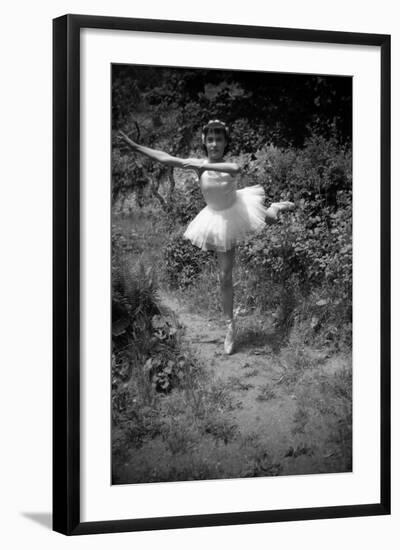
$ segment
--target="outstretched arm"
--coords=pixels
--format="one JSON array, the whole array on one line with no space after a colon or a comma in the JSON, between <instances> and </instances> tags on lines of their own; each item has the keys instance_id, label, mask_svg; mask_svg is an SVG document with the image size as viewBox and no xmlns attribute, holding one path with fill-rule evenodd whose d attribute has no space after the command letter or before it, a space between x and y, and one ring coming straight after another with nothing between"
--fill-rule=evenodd
<instances>
[{"instance_id":1,"label":"outstretched arm","mask_svg":"<svg viewBox=\"0 0 400 550\"><path fill-rule=\"evenodd\" d=\"M162 163L163 164L170 166L182 168L194 168L191 166L186 166L188 160L175 157L165 152L147 147L141 145L137 143L132 140L123 132L119 131L118 137L125 141L132 149L147 156L152 159Z\"/></svg>"},{"instance_id":2,"label":"outstretched arm","mask_svg":"<svg viewBox=\"0 0 400 550\"><path fill-rule=\"evenodd\" d=\"M185 159L183 168L190 168L203 171L207 170L228 173L234 175L240 173L242 170L240 166L236 163L230 162L224 162L212 163L199 159Z\"/></svg>"}]
</instances>

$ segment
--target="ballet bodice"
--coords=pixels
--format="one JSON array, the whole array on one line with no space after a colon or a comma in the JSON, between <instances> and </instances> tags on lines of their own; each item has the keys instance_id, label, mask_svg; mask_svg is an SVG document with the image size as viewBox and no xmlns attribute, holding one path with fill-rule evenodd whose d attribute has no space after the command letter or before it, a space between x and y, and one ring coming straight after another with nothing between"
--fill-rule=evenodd
<instances>
[{"instance_id":1,"label":"ballet bodice","mask_svg":"<svg viewBox=\"0 0 400 550\"><path fill-rule=\"evenodd\" d=\"M215 210L219 210L226 209L233 205L236 200L237 182L237 176L233 176L229 173L206 170L201 174L200 181L200 187L205 201L209 207Z\"/></svg>"}]
</instances>

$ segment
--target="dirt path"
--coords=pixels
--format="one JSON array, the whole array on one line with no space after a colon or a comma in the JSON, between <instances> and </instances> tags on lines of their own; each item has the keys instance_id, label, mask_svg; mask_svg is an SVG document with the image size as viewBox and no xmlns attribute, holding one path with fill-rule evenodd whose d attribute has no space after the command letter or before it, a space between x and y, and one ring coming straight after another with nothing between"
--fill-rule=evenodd
<instances>
[{"instance_id":1,"label":"dirt path","mask_svg":"<svg viewBox=\"0 0 400 550\"><path fill-rule=\"evenodd\" d=\"M236 351L229 356L224 353L223 346L225 335L225 329L223 320L208 318L198 314L192 313L171 294L164 291L161 296L163 304L175 313L185 329L184 339L193 347L215 381L227 388L232 399L240 404L231 411L232 418L236 424L242 437L256 440L259 446L268 450L270 458L281 459L294 442L292 431L293 425L293 416L296 410L296 395L291 395L277 388L277 383L282 375L282 370L269 344L259 345L249 344L243 329L246 320L239 318L237 324L238 329Z\"/></svg>"}]
</instances>

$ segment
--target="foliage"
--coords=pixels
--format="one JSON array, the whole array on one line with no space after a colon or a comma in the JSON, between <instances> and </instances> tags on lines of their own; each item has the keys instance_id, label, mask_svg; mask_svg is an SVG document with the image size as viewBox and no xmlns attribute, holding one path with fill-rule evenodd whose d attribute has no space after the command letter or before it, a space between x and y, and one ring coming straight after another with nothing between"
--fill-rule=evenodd
<instances>
[{"instance_id":1,"label":"foliage","mask_svg":"<svg viewBox=\"0 0 400 550\"><path fill-rule=\"evenodd\" d=\"M186 387L189 373L196 379L196 365L192 357L182 350L180 335L181 327L174 316L160 306L158 296L158 282L154 268L146 266L141 255L137 254L138 243L133 234L129 239L117 227L113 225L112 240L112 417L114 427L113 432L113 456L125 461L131 446L139 448L146 437L154 437L163 431L163 424L156 406L158 396L167 394L175 388Z\"/></svg>"},{"instance_id":2,"label":"foliage","mask_svg":"<svg viewBox=\"0 0 400 550\"><path fill-rule=\"evenodd\" d=\"M176 320L162 311L157 294L157 280L154 269L150 267L146 268L140 258L130 262L124 239L116 232L113 238L112 282L113 286L112 299L113 377L116 387L119 383L129 381L133 373L142 378L143 383L148 384L156 391L164 392L179 384L181 377L181 371L185 364L179 356L178 334L179 328Z\"/></svg>"},{"instance_id":3,"label":"foliage","mask_svg":"<svg viewBox=\"0 0 400 550\"><path fill-rule=\"evenodd\" d=\"M173 199L168 205L167 214L173 228L178 224L181 225L185 225L189 223L205 205L205 202L197 182L194 184L188 183L183 186L174 190Z\"/></svg>"},{"instance_id":4,"label":"foliage","mask_svg":"<svg viewBox=\"0 0 400 550\"><path fill-rule=\"evenodd\" d=\"M193 146L193 142L199 139L200 127L210 118L221 118L231 125L233 134L233 151L251 152L258 149L261 143L272 143L278 147L303 146L305 138L317 133L325 137L332 136L332 126L337 130L340 140L347 141L351 135L351 78L242 71L128 66L124 65L113 65L113 127L118 129L122 125L132 129L134 120L138 120L142 129L141 139L152 147L155 139L161 146L166 137L170 153L185 155Z\"/></svg>"},{"instance_id":5,"label":"foliage","mask_svg":"<svg viewBox=\"0 0 400 550\"><path fill-rule=\"evenodd\" d=\"M350 152L339 145L336 139L325 140L319 136L308 140L305 149L284 151L269 147L257 156L259 163L251 168L256 178L265 170L268 174L266 187L271 195L285 195L284 189L288 189L297 206L295 212L285 216L278 225L270 227L240 248L240 258L246 272L250 275L246 289L248 296L256 296L257 305L264 311L281 305L280 322L292 324L296 314L302 316L307 315L315 332L328 323L328 318L333 318L343 326L351 323L352 273L352 205ZM254 292L252 287L256 284L260 288L269 289L264 293ZM303 304L307 297L307 309Z\"/></svg>"},{"instance_id":6,"label":"foliage","mask_svg":"<svg viewBox=\"0 0 400 550\"><path fill-rule=\"evenodd\" d=\"M182 236L182 230L180 229L171 234L170 238L164 249L165 268L171 287L184 289L193 283L198 275L202 272L205 267L210 260L211 256L209 252L203 251L195 246L187 239Z\"/></svg>"}]
</instances>

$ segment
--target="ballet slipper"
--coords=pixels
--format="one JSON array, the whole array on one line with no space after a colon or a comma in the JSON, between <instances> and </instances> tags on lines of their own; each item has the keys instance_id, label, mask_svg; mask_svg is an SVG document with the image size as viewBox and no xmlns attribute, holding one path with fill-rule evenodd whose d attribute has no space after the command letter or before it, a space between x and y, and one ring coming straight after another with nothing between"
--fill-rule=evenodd
<instances>
[{"instance_id":1,"label":"ballet slipper","mask_svg":"<svg viewBox=\"0 0 400 550\"><path fill-rule=\"evenodd\" d=\"M227 331L224 343L224 350L227 355L233 354L232 353L234 349L234 348L236 332L236 328L235 323L233 319L229 319L227 323Z\"/></svg>"},{"instance_id":2,"label":"ballet slipper","mask_svg":"<svg viewBox=\"0 0 400 550\"><path fill-rule=\"evenodd\" d=\"M287 201L282 201L280 202L272 203L268 209L267 212L267 219L273 220L276 222L278 219L278 215L282 212L287 211L291 211L295 209L295 205L293 202Z\"/></svg>"},{"instance_id":3,"label":"ballet slipper","mask_svg":"<svg viewBox=\"0 0 400 550\"><path fill-rule=\"evenodd\" d=\"M295 206L296 205L292 202L288 201L280 201L282 202L272 203L271 206L276 208L278 212L286 211L289 210L289 211L294 210Z\"/></svg>"}]
</instances>

